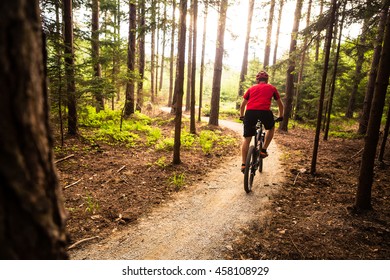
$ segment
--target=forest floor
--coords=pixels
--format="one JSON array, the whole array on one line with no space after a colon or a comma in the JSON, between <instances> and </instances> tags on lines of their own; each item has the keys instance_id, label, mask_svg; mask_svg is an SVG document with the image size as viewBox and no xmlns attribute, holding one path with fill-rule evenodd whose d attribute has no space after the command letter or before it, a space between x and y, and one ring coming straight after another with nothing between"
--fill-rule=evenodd
<instances>
[{"instance_id":1,"label":"forest floor","mask_svg":"<svg viewBox=\"0 0 390 280\"><path fill-rule=\"evenodd\" d=\"M279 158L284 170L284 181L278 183L273 192L267 184L263 187L272 193L262 209L263 217L240 226L234 230L234 237L220 251L218 258L231 259L390 259L390 185L389 166L385 164L377 165L375 180L372 192L372 203L374 210L366 213L353 213L352 208L355 194L363 141L332 138L328 142L321 141L317 167L317 175L313 176L309 174L313 138L313 132L302 128L293 128L287 134L276 133L275 140L281 150ZM229 162L239 154L239 136L232 131L218 128L237 137L237 144L234 149L217 151L207 156L201 151L182 152L183 165L173 165L160 166L153 163L164 155L149 148L135 150L116 145L92 144L80 138L66 138L66 146L56 155L58 159L70 154L75 156L57 163L60 182L64 189L63 194L68 215L67 229L72 247L71 251L90 247L99 248L105 238L119 234L138 222L152 210L174 202L178 193L184 193L197 183L203 180L215 168L219 173L212 176L218 177L239 167ZM179 187L172 182L172 174L184 174L186 185ZM242 189L240 199L250 198ZM172 152L165 152L168 159L172 156ZM173 126L168 126L162 129L170 130ZM213 188L208 187L207 192L211 192ZM260 193L261 187L254 191Z\"/></svg>"}]
</instances>

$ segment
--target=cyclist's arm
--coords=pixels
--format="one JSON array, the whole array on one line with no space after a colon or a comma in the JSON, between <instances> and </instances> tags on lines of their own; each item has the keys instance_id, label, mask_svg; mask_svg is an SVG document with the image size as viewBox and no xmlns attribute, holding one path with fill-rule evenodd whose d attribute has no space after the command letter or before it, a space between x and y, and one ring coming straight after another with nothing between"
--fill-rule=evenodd
<instances>
[{"instance_id":1,"label":"cyclist's arm","mask_svg":"<svg viewBox=\"0 0 390 280\"><path fill-rule=\"evenodd\" d=\"M248 102L248 100L244 99L243 100L240 107L240 117L243 117L244 115L246 106Z\"/></svg>"},{"instance_id":2,"label":"cyclist's arm","mask_svg":"<svg viewBox=\"0 0 390 280\"><path fill-rule=\"evenodd\" d=\"M281 99L282 98L280 98L276 100L279 110L279 115L277 116L282 117L283 117L284 111L284 105Z\"/></svg>"}]
</instances>

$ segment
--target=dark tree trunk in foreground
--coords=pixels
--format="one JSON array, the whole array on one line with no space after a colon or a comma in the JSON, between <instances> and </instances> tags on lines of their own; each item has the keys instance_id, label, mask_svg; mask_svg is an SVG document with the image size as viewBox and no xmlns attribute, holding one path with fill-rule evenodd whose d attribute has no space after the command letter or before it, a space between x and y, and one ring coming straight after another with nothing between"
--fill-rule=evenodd
<instances>
[{"instance_id":1,"label":"dark tree trunk in foreground","mask_svg":"<svg viewBox=\"0 0 390 280\"><path fill-rule=\"evenodd\" d=\"M293 103L294 93L295 66L296 54L295 54L297 46L297 33L299 29L299 24L301 17L301 15L303 0L297 0L295 11L293 28L292 29L290 46L289 55L288 67L286 81L286 93L285 100L284 105L285 103L284 119L280 124L279 129L283 131L288 131L288 123L291 116Z\"/></svg>"},{"instance_id":2,"label":"dark tree trunk in foreground","mask_svg":"<svg viewBox=\"0 0 390 280\"><path fill-rule=\"evenodd\" d=\"M68 118L68 134L73 135L77 135L78 131L77 124L77 101L75 89L74 60L73 32L73 21L72 4L72 0L63 0L64 10L63 8L64 16L64 41L65 49L64 47L65 61L65 68L67 83L67 96Z\"/></svg>"},{"instance_id":3,"label":"dark tree trunk in foreground","mask_svg":"<svg viewBox=\"0 0 390 280\"><path fill-rule=\"evenodd\" d=\"M382 47L383 40L385 29L386 21L388 13L389 5L389 1L384 0L386 3L380 15L380 19L378 27L378 31L376 39L374 52L371 65L368 82L365 95L363 106L363 110L361 118L359 122L359 126L358 133L363 135L366 133L371 105L375 87L375 83Z\"/></svg>"},{"instance_id":4,"label":"dark tree trunk in foreground","mask_svg":"<svg viewBox=\"0 0 390 280\"><path fill-rule=\"evenodd\" d=\"M135 84L134 80L135 80L134 74L135 66L135 59L136 37L136 6L133 1L130 1L129 8L129 31L128 54L128 73L126 89L126 99L124 112L124 116L127 117L134 113L135 101Z\"/></svg>"},{"instance_id":5,"label":"dark tree trunk in foreground","mask_svg":"<svg viewBox=\"0 0 390 280\"><path fill-rule=\"evenodd\" d=\"M390 17L387 17L386 28L383 47L380 60L373 99L371 109L370 116L365 141L360 168L356 198L354 207L358 210L368 210L372 208L371 203L371 192L374 175L374 166L377 144L378 144L380 127L389 79L390 73L390 47Z\"/></svg>"},{"instance_id":6,"label":"dark tree trunk in foreground","mask_svg":"<svg viewBox=\"0 0 390 280\"><path fill-rule=\"evenodd\" d=\"M320 98L319 100L317 120L316 131L314 143L312 159L311 164L311 171L310 171L312 175L316 173L316 168L317 158L319 143L321 127L324 100L326 88L326 84L328 69L330 53L332 40L333 29L335 20L335 16L337 7L337 0L332 0L331 13L330 21L327 30L326 39L325 54L323 70L321 86Z\"/></svg>"},{"instance_id":7,"label":"dark tree trunk in foreground","mask_svg":"<svg viewBox=\"0 0 390 280\"><path fill-rule=\"evenodd\" d=\"M228 0L221 0L219 12L219 16L217 36L216 46L216 50L214 66L214 70L212 90L211 105L209 123L211 125L218 125L219 111L220 92L221 84L221 80L223 64L224 42L224 37L226 20L226 16L228 5Z\"/></svg>"},{"instance_id":8,"label":"dark tree trunk in foreground","mask_svg":"<svg viewBox=\"0 0 390 280\"><path fill-rule=\"evenodd\" d=\"M254 0L250 0L248 8L248 13L247 26L245 44L241 70L240 75L239 87L238 92L238 101L236 105L237 110L240 106L242 100L240 99L244 94L244 84L245 78L247 74L248 62L248 54L249 44L251 29L253 14L254 4Z\"/></svg>"},{"instance_id":9,"label":"dark tree trunk in foreground","mask_svg":"<svg viewBox=\"0 0 390 280\"><path fill-rule=\"evenodd\" d=\"M138 20L139 24L138 49L138 54L139 52L138 60L138 64L139 80L137 88L137 96L136 107L142 108L144 101L143 86L143 82L145 71L145 31L146 33L145 26L145 0L140 0L139 3L140 7L139 8L140 13L139 14L139 18Z\"/></svg>"},{"instance_id":10,"label":"dark tree trunk in foreground","mask_svg":"<svg viewBox=\"0 0 390 280\"><path fill-rule=\"evenodd\" d=\"M174 96L176 97L176 101L174 102L175 110L175 128L174 145L173 160L173 164L180 164L181 162L180 156L181 136L182 114L182 109L184 90L184 78L185 56L186 34L186 24L187 4L187 0L181 0L180 3L180 11L179 30L179 34L177 51L178 55L177 62L177 66L175 82Z\"/></svg>"},{"instance_id":11,"label":"dark tree trunk in foreground","mask_svg":"<svg viewBox=\"0 0 390 280\"><path fill-rule=\"evenodd\" d=\"M42 39L39 5L37 0L1 0L0 5L0 80L1 93L0 98L0 129L2 133L0 139L0 176L1 180L0 197L0 259L66 259L65 211L61 197L61 193L54 165L52 149L52 140L49 127L48 102L45 65L46 49Z\"/></svg>"}]
</instances>

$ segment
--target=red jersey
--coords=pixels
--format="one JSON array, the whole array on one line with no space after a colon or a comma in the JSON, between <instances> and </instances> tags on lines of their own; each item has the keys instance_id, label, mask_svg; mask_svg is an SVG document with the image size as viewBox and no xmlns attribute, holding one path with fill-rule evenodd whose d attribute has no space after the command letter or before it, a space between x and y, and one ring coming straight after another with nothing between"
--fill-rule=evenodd
<instances>
[{"instance_id":1,"label":"red jersey","mask_svg":"<svg viewBox=\"0 0 390 280\"><path fill-rule=\"evenodd\" d=\"M272 97L276 100L280 99L280 96L277 90L273 85L264 83L260 83L260 84L255 85L248 89L243 97L244 99L248 100L248 102L246 106L246 110L270 110Z\"/></svg>"}]
</instances>

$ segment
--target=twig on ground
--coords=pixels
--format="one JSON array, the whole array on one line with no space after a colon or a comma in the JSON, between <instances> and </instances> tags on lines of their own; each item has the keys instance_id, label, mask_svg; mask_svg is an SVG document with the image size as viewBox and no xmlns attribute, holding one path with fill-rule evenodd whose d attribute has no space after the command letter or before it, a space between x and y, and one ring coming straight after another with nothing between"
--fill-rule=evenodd
<instances>
[{"instance_id":1,"label":"twig on ground","mask_svg":"<svg viewBox=\"0 0 390 280\"><path fill-rule=\"evenodd\" d=\"M290 234L288 234L293 245L300 254L303 260L304 258L305 260L305 257L301 251L299 249L293 240Z\"/></svg>"},{"instance_id":2,"label":"twig on ground","mask_svg":"<svg viewBox=\"0 0 390 280\"><path fill-rule=\"evenodd\" d=\"M361 150L360 150L351 157L351 159L354 158L360 154L364 149L363 147Z\"/></svg>"},{"instance_id":3,"label":"twig on ground","mask_svg":"<svg viewBox=\"0 0 390 280\"><path fill-rule=\"evenodd\" d=\"M123 165L121 168L116 171L116 173L118 173L123 170L126 166L127 165Z\"/></svg>"},{"instance_id":4,"label":"twig on ground","mask_svg":"<svg viewBox=\"0 0 390 280\"><path fill-rule=\"evenodd\" d=\"M76 242L68 247L68 250L72 249L81 244L87 241L92 240L100 237L98 236L93 236L95 237L91 237L80 240Z\"/></svg>"},{"instance_id":5,"label":"twig on ground","mask_svg":"<svg viewBox=\"0 0 390 280\"><path fill-rule=\"evenodd\" d=\"M63 158L56 160L55 163L58 163L68 159L74 157L74 154L70 154L72 155L69 155Z\"/></svg>"},{"instance_id":6,"label":"twig on ground","mask_svg":"<svg viewBox=\"0 0 390 280\"><path fill-rule=\"evenodd\" d=\"M81 181L82 181L83 178L82 178L77 181L64 187L64 189L66 189L77 184Z\"/></svg>"},{"instance_id":7,"label":"twig on ground","mask_svg":"<svg viewBox=\"0 0 390 280\"><path fill-rule=\"evenodd\" d=\"M298 172L293 183L293 187L294 186L300 173L301 172Z\"/></svg>"}]
</instances>

